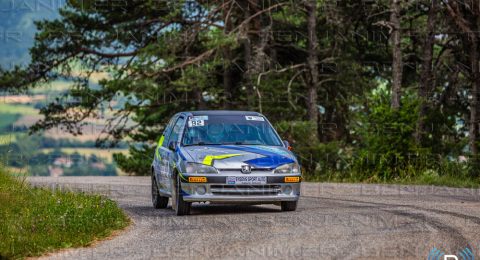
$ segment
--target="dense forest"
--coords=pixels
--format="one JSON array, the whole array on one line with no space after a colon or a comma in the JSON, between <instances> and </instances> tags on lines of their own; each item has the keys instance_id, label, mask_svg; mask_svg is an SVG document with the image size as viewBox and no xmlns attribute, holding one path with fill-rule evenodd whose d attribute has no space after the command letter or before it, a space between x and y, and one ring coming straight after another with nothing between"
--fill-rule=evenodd
<instances>
[{"instance_id":1,"label":"dense forest","mask_svg":"<svg viewBox=\"0 0 480 260\"><path fill-rule=\"evenodd\" d=\"M44 119L36 123L30 130L39 131L58 126L74 134L81 134L82 126L88 118L100 117L99 110L113 110L112 115L97 144L101 146L113 146L122 139L130 142L130 155L117 154L116 161L124 171L140 175L147 174L157 139L170 116L180 111L214 109L254 110L266 115L285 139L289 140L300 159L305 177L320 180L382 181L448 177L478 180L479 127L480 55L479 41L480 5L477 0L367 0L188 0L79 1L71 0L62 8L58 19L38 22L34 46L30 49L31 61L28 66L0 70L0 86L4 91L21 92L55 80L71 81L70 91L41 109ZM95 87L91 86L88 76L100 72L109 74ZM121 108L113 109L111 103L126 101Z\"/></svg>"}]
</instances>

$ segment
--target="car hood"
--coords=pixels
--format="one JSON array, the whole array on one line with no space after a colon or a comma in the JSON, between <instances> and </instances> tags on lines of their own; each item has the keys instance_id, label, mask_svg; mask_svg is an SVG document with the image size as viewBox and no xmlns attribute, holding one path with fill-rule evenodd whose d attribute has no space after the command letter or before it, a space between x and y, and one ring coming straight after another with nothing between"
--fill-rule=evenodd
<instances>
[{"instance_id":1,"label":"car hood","mask_svg":"<svg viewBox=\"0 0 480 260\"><path fill-rule=\"evenodd\" d=\"M240 169L242 165L249 165L254 168L269 169L273 169L284 164L292 163L297 161L293 153L284 147L274 146L265 146L225 145L217 145L213 146L199 146L181 147L180 152L188 157L187 160L191 162L195 162L213 166L219 169Z\"/></svg>"}]
</instances>

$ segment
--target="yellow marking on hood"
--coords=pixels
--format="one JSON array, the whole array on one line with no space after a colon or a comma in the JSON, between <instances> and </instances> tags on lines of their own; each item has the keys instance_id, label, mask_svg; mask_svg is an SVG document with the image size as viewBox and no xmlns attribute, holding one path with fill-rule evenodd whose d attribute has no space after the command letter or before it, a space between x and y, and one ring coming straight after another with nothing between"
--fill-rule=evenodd
<instances>
[{"instance_id":1,"label":"yellow marking on hood","mask_svg":"<svg viewBox=\"0 0 480 260\"><path fill-rule=\"evenodd\" d=\"M211 166L213 165L213 160L218 160L225 159L237 156L244 155L242 154L224 154L220 155L209 155L205 156L204 161L203 159L203 164Z\"/></svg>"}]
</instances>

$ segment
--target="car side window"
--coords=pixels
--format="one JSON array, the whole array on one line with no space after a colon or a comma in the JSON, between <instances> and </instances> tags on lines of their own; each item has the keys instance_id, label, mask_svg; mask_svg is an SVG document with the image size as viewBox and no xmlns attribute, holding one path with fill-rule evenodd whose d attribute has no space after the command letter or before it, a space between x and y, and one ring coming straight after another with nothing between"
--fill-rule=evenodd
<instances>
[{"instance_id":1,"label":"car side window","mask_svg":"<svg viewBox=\"0 0 480 260\"><path fill-rule=\"evenodd\" d=\"M162 146L166 148L168 145L168 141L170 136L172 132L173 125L175 121L176 117L173 117L169 122L167 126L164 131L163 136L164 134L164 140L162 144Z\"/></svg>"},{"instance_id":2,"label":"car side window","mask_svg":"<svg viewBox=\"0 0 480 260\"><path fill-rule=\"evenodd\" d=\"M180 135L180 133L184 125L185 121L184 117L179 117L177 121L173 127L172 133L171 134L168 140L167 145L168 147L168 143L172 141L178 141L178 139Z\"/></svg>"}]
</instances>

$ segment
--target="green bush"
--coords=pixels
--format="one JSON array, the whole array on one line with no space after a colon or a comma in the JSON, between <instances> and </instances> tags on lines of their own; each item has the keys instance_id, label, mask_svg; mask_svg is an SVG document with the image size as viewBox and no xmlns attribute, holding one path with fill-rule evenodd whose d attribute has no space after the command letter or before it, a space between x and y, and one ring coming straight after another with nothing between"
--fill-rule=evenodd
<instances>
[{"instance_id":1,"label":"green bush","mask_svg":"<svg viewBox=\"0 0 480 260\"><path fill-rule=\"evenodd\" d=\"M415 129L418 118L418 101L414 95L407 93L403 96L401 109L396 110L390 107L390 94L386 91L381 89L367 96L368 102L363 109L355 115L358 123L352 127L358 144L353 160L352 171L364 178L377 178L383 180L388 180L408 175L409 170L407 168L413 166L419 170L423 169L427 165L420 165L422 157L429 157L431 152L427 149L417 149L414 137Z\"/></svg>"},{"instance_id":2,"label":"green bush","mask_svg":"<svg viewBox=\"0 0 480 260\"><path fill-rule=\"evenodd\" d=\"M463 153L461 148L465 143L432 142L428 136L426 146L420 147L415 143L414 135L418 118L418 98L413 94L407 91L402 98L402 106L399 110L395 110L390 107L390 95L386 90L380 89L367 96L368 102L353 112L351 122L355 122L351 127L350 140L347 144L338 141L334 142L322 143L312 134L318 129L308 121L279 121L275 126L281 136L289 140L302 166L303 174L306 180L317 181L404 183L446 185L468 187L477 187L480 180L471 174L472 169L478 169L472 159L468 162L459 162L456 158ZM441 126L451 124L451 120L439 117L434 111L427 121ZM433 130L432 135L438 139L437 134ZM441 153L449 150L450 154Z\"/></svg>"},{"instance_id":3,"label":"green bush","mask_svg":"<svg viewBox=\"0 0 480 260\"><path fill-rule=\"evenodd\" d=\"M346 160L347 156L346 149L344 149L341 142L320 143L316 138L312 137L312 132L316 131L315 125L307 121L283 121L276 124L276 128L281 136L285 138L290 142L294 152L297 156L302 167L304 176L308 179L320 174L326 174L329 172L341 171L347 169L349 162Z\"/></svg>"}]
</instances>

